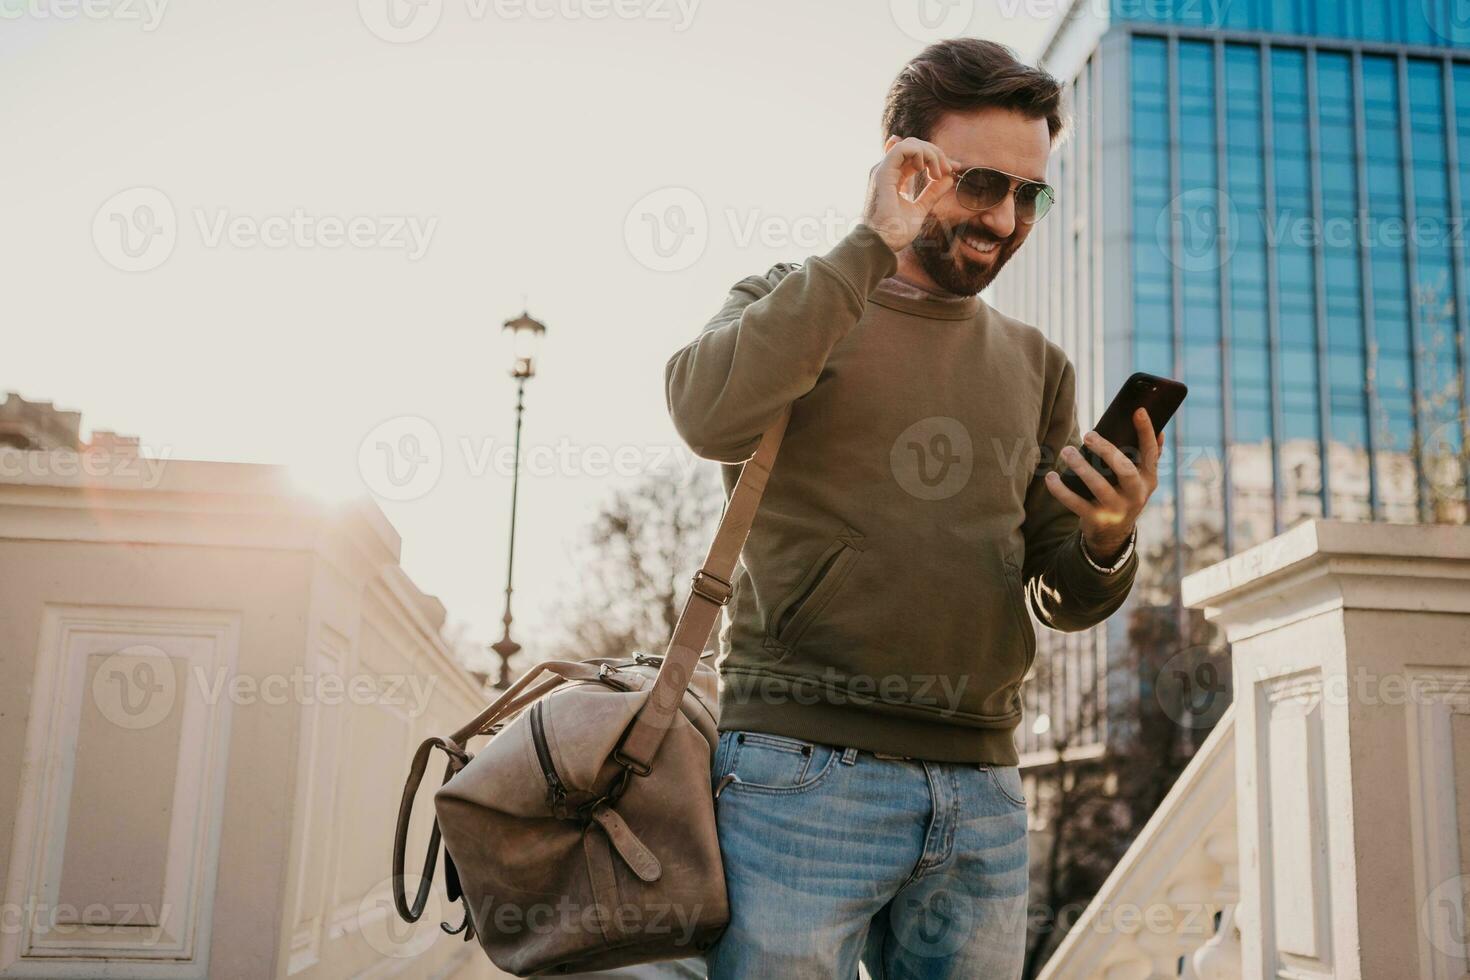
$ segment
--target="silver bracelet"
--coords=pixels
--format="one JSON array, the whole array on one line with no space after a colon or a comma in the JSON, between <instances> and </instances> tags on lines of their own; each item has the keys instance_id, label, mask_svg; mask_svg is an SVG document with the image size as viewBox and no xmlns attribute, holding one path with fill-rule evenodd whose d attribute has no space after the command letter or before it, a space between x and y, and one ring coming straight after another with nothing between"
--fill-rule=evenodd
<instances>
[{"instance_id":1,"label":"silver bracelet","mask_svg":"<svg viewBox=\"0 0 1470 980\"><path fill-rule=\"evenodd\" d=\"M1136 525L1130 535L1119 557L1109 568L1100 564L1090 555L1084 539L1079 536L1081 543L1081 549L1085 559L1092 568L1102 574L1109 575L1115 573L1126 564L1133 554L1137 533Z\"/></svg>"}]
</instances>

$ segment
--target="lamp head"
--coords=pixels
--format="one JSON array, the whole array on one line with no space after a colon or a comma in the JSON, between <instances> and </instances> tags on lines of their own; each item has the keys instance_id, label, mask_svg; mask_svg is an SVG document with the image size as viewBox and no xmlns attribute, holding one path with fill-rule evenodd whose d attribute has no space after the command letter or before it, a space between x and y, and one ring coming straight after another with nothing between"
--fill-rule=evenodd
<instances>
[{"instance_id":1,"label":"lamp head","mask_svg":"<svg viewBox=\"0 0 1470 980\"><path fill-rule=\"evenodd\" d=\"M514 361L511 372L512 377L523 379L533 377L535 372L535 357L547 327L524 311L519 317L504 322L502 331L511 331L512 354Z\"/></svg>"}]
</instances>

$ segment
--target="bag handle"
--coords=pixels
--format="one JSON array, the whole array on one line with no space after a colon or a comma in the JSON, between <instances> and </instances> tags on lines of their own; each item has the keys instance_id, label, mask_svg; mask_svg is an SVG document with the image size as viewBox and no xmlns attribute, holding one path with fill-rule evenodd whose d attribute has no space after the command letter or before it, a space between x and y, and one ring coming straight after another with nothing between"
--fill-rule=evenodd
<instances>
[{"instance_id":1,"label":"bag handle","mask_svg":"<svg viewBox=\"0 0 1470 980\"><path fill-rule=\"evenodd\" d=\"M502 718L509 716L569 680L596 680L602 675L600 665L584 663L542 662L529 670L469 724L448 738L430 737L419 746L413 758L401 800L394 839L391 886L395 909L401 918L411 923L421 918L428 900L441 842L441 832L436 815L433 821L418 888L411 903L407 895L405 864L408 829L414 803L433 750L439 748L449 757L441 784L446 782L469 762L468 741ZM454 902L462 897L455 868L447 852L445 858L449 898ZM443 928L452 934L464 931L466 940L474 934L467 906L465 922L457 929ZM546 672L555 675L532 687L531 682Z\"/></svg>"},{"instance_id":2,"label":"bag handle","mask_svg":"<svg viewBox=\"0 0 1470 980\"><path fill-rule=\"evenodd\" d=\"M721 608L731 600L733 573L754 519L789 420L789 411L785 411L763 434L753 456L743 466L701 569L694 575L690 593L668 645L665 656L649 696L613 757L636 775L648 775L664 735L675 718Z\"/></svg>"},{"instance_id":3,"label":"bag handle","mask_svg":"<svg viewBox=\"0 0 1470 980\"><path fill-rule=\"evenodd\" d=\"M401 801L394 842L391 885L395 908L401 918L410 923L418 921L422 915L429 897L441 838L437 817L433 821L430 837L418 889L412 904L408 901L405 889L405 855L408 829L413 803L433 749L440 748L449 756L443 779L444 783L469 760L461 747L438 737L431 737L422 742L413 758Z\"/></svg>"},{"instance_id":4,"label":"bag handle","mask_svg":"<svg viewBox=\"0 0 1470 980\"><path fill-rule=\"evenodd\" d=\"M472 720L449 737L448 741L462 748L467 746L469 739L482 734L501 719L509 716L568 680L596 680L601 676L598 664L585 662L542 661L532 666L493 702ZM557 675L528 691L531 681L545 673Z\"/></svg>"}]
</instances>

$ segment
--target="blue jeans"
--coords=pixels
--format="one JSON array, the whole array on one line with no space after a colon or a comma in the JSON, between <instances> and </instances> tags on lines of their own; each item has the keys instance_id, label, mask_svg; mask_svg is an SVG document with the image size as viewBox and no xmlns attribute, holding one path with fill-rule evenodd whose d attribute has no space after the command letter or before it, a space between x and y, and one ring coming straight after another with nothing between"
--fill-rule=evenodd
<instances>
[{"instance_id":1,"label":"blue jeans","mask_svg":"<svg viewBox=\"0 0 1470 980\"><path fill-rule=\"evenodd\" d=\"M874 980L905 978L1013 978L1019 976L1024 956L1028 878L1026 812L1017 768L885 759L868 753L755 732L724 732L713 762L712 781L718 787L717 818L732 915L729 928L707 956L711 979L772 977L784 980L851 980L861 960ZM674 976L692 963L667 964Z\"/></svg>"}]
</instances>

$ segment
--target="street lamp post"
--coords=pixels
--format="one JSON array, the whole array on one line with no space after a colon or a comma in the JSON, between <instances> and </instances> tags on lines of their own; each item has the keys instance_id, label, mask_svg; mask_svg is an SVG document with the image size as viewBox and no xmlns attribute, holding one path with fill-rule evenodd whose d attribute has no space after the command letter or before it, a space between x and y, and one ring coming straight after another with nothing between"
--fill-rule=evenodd
<instances>
[{"instance_id":1,"label":"street lamp post","mask_svg":"<svg viewBox=\"0 0 1470 980\"><path fill-rule=\"evenodd\" d=\"M513 577L521 434L525 384L535 373L534 355L546 330L546 326L523 312L521 316L504 322L503 329L511 332L514 361L510 374L517 382L515 441L509 541L503 622L503 637L490 647L502 660L496 687L503 690L510 686L510 660L522 647L511 638Z\"/></svg>"}]
</instances>

